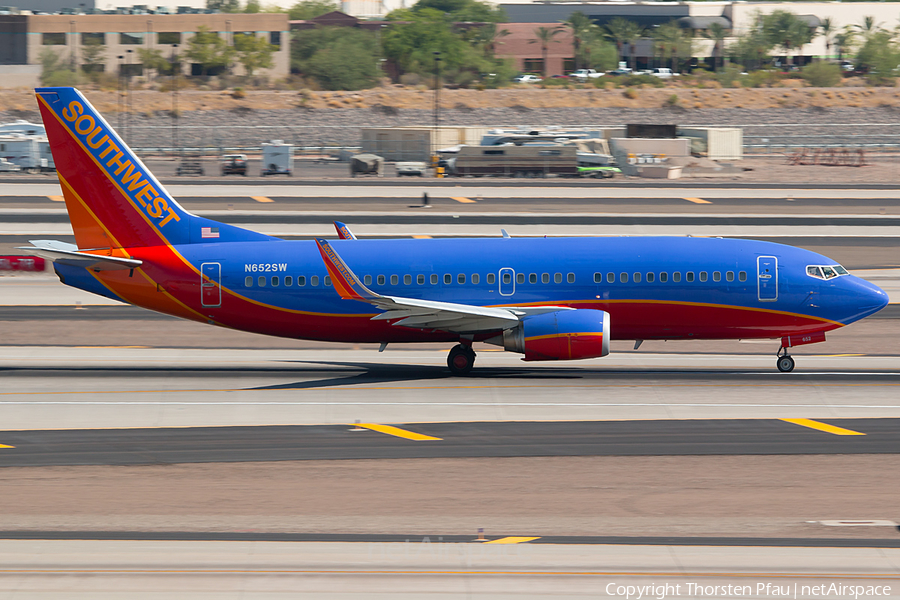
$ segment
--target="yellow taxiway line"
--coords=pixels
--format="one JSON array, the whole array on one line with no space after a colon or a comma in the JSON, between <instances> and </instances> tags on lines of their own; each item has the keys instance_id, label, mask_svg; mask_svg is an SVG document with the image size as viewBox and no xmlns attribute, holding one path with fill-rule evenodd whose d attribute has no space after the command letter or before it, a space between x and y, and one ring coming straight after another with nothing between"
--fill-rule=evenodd
<instances>
[{"instance_id":1,"label":"yellow taxiway line","mask_svg":"<svg viewBox=\"0 0 900 600\"><path fill-rule=\"evenodd\" d=\"M0 448L15 448L14 446L8 445L0 444Z\"/></svg>"},{"instance_id":2,"label":"yellow taxiway line","mask_svg":"<svg viewBox=\"0 0 900 600\"><path fill-rule=\"evenodd\" d=\"M817 421L808 419L780 419L783 421L809 428L818 430L836 435L865 435L867 434L855 431L831 425Z\"/></svg>"},{"instance_id":3,"label":"yellow taxiway line","mask_svg":"<svg viewBox=\"0 0 900 600\"><path fill-rule=\"evenodd\" d=\"M466 197L451 197L451 199L456 201L460 203L476 203L476 201Z\"/></svg>"},{"instance_id":4,"label":"yellow taxiway line","mask_svg":"<svg viewBox=\"0 0 900 600\"><path fill-rule=\"evenodd\" d=\"M64 196L52 195L50 195L46 197L51 201L58 202L63 202L65 201Z\"/></svg>"},{"instance_id":5,"label":"yellow taxiway line","mask_svg":"<svg viewBox=\"0 0 900 600\"><path fill-rule=\"evenodd\" d=\"M540 536L534 537L525 537L509 536L511 537L506 537L484 542L486 544L516 544L533 541L534 540L540 539Z\"/></svg>"},{"instance_id":6,"label":"yellow taxiway line","mask_svg":"<svg viewBox=\"0 0 900 600\"><path fill-rule=\"evenodd\" d=\"M434 437L421 434L391 426L371 423L358 423L356 427L364 428L389 435L417 441L427 441L442 440L442 438Z\"/></svg>"},{"instance_id":7,"label":"yellow taxiway line","mask_svg":"<svg viewBox=\"0 0 900 600\"><path fill-rule=\"evenodd\" d=\"M690 197L686 197L683 199L696 204L711 204L711 202L700 198Z\"/></svg>"},{"instance_id":8,"label":"yellow taxiway line","mask_svg":"<svg viewBox=\"0 0 900 600\"><path fill-rule=\"evenodd\" d=\"M275 201L273 199L263 196L252 196L251 198L256 201L260 203L271 203Z\"/></svg>"}]
</instances>

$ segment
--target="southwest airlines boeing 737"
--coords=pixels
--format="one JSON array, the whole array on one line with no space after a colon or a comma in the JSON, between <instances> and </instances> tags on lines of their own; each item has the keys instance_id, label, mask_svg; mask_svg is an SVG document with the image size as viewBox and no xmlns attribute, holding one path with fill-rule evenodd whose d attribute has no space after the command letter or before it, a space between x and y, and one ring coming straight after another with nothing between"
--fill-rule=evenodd
<instances>
[{"instance_id":1,"label":"southwest airlines boeing 737","mask_svg":"<svg viewBox=\"0 0 900 600\"><path fill-rule=\"evenodd\" d=\"M287 241L193 215L179 205L78 90L71 88L42 88L35 91L77 244L35 240L30 250L54 260L56 273L64 284L166 314L224 327L289 338L360 343L454 342L447 364L454 375L468 374L474 363L473 342L487 342L524 355L526 361L583 359L607 356L610 340L644 340L780 338L776 367L785 373L795 367L789 348L825 340L825 333L871 315L887 305L888 295L821 254L773 243L732 239L671 237L418 239L360 240L337 222L339 240Z\"/></svg>"}]
</instances>

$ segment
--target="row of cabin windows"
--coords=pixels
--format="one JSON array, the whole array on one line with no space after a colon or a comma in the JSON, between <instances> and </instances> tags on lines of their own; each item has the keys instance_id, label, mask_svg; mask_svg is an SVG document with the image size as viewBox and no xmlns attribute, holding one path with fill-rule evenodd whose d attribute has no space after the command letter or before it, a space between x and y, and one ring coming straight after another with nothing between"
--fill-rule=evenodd
<instances>
[{"instance_id":1,"label":"row of cabin windows","mask_svg":"<svg viewBox=\"0 0 900 600\"><path fill-rule=\"evenodd\" d=\"M642 273L640 272L633 272L630 277L634 283L641 283L643 279L648 283L655 283L657 280L661 283L667 283L669 279L669 272L661 272L657 273L651 272ZM629 273L622 272L618 274L618 281L621 283L629 283ZM674 283L680 283L682 278L682 273L676 271L671 274L671 278ZM695 282L695 273L690 271L683 274L686 282ZM712 271L712 281L719 282L723 279L721 271ZM608 272L606 278L606 283L615 283L617 279L616 273ZM728 282L733 282L735 278L735 272L731 271L725 271L725 280ZM701 271L698 275L699 282L706 282L709 278L709 274L705 271ZM594 277L594 283L602 283L604 279L603 273L595 272ZM741 270L738 274L738 278L741 283L747 281L747 273Z\"/></svg>"},{"instance_id":2,"label":"row of cabin windows","mask_svg":"<svg viewBox=\"0 0 900 600\"><path fill-rule=\"evenodd\" d=\"M280 287L282 280L277 276L258 276L256 280L257 287ZM462 285L469 281L474 285L480 284L481 279L479 274L475 273L468 276L464 272L456 275L456 283ZM384 275L377 275L374 279L379 286L387 284L388 277ZM512 273L504 272L501 278L504 284L512 284ZM495 273L488 273L485 278L487 284L492 285L497 281ZM416 285L426 285L426 274L417 274L416 279ZM307 278L303 276L297 276L296 281L297 287L303 287L307 285ZM442 282L446 285L452 285L454 278L452 274L444 274ZM283 283L285 287L292 287L295 279L291 276L284 276ZM428 280L431 285L437 285L440 279L438 274L430 274ZM542 273L540 277L541 283L549 284L552 276L548 273ZM403 285L412 285L413 279L412 274L404 274L403 279ZM319 285L319 276L310 276L309 285L314 288ZM254 276L245 276L245 287L254 287ZM399 285L400 277L396 275L389 275L390 285ZM532 273L527 276L529 283L534 284L538 282L538 274ZM563 273L554 273L553 278L554 283L563 283ZM520 272L516 277L516 282L523 285L526 280L526 275ZM373 275L364 275L364 285L372 285ZM575 283L575 273L568 273L565 280L569 283ZM324 286L332 286L331 278L327 275L324 279Z\"/></svg>"}]
</instances>

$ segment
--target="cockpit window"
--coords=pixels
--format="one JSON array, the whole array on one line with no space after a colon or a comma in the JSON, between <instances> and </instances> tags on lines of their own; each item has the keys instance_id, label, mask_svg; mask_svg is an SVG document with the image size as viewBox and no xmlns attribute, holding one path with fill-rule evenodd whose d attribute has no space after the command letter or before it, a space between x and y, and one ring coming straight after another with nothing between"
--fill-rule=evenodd
<instances>
[{"instance_id":1,"label":"cockpit window","mask_svg":"<svg viewBox=\"0 0 900 600\"><path fill-rule=\"evenodd\" d=\"M821 266L807 266L807 275L815 278L828 280L843 275L849 275L848 271L843 267L839 265L832 265L830 266L825 265Z\"/></svg>"}]
</instances>

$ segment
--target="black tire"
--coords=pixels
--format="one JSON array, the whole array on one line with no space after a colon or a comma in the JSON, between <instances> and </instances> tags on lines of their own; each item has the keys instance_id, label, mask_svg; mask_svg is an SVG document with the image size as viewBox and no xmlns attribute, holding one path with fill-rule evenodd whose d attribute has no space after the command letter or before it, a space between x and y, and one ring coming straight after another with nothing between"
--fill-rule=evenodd
<instances>
[{"instance_id":1,"label":"black tire","mask_svg":"<svg viewBox=\"0 0 900 600\"><path fill-rule=\"evenodd\" d=\"M474 365L476 353L469 348L460 344L451 349L447 361L448 367L454 376L464 376L470 373Z\"/></svg>"},{"instance_id":2,"label":"black tire","mask_svg":"<svg viewBox=\"0 0 900 600\"><path fill-rule=\"evenodd\" d=\"M777 367L780 372L786 373L790 372L794 369L795 365L795 360L790 356L786 355L777 358Z\"/></svg>"}]
</instances>

